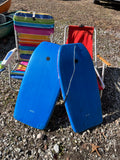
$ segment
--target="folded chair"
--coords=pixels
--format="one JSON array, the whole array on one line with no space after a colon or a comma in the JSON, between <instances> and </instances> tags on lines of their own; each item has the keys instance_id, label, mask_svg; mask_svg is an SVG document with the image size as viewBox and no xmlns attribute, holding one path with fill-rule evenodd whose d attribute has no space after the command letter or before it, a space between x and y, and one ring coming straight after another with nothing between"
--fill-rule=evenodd
<instances>
[{"instance_id":1,"label":"folded chair","mask_svg":"<svg viewBox=\"0 0 120 160\"><path fill-rule=\"evenodd\" d=\"M54 32L54 20L52 16L48 14L31 12L17 11L19 12L16 12L13 18L14 22L14 29L16 45L16 48L15 48L8 52L8 53L2 62L2 65L7 66L8 66L9 70L9 82L10 86L14 89L14 87L12 87L11 78L14 79L22 79L24 75L27 65L32 53L39 44L44 41L48 41L48 42L52 41L52 36Z\"/></svg>"},{"instance_id":2,"label":"folded chair","mask_svg":"<svg viewBox=\"0 0 120 160\"><path fill-rule=\"evenodd\" d=\"M85 26L81 25L82 26L77 26L69 25L71 26L66 26L64 30L64 44L75 43L82 43L87 49L92 59L94 64L94 68L96 72L97 77L98 85L100 91L100 95L102 96L102 92L105 87L104 83L103 80L104 82L104 77L105 65L110 66L110 63L109 63L99 55L97 55L96 48L97 50L96 45L96 29L93 27L89 26ZM97 60L98 60L97 58L102 61L102 71L101 75L99 74L98 69L98 65ZM93 51L94 49L94 53ZM100 67L101 69L101 66Z\"/></svg>"}]
</instances>

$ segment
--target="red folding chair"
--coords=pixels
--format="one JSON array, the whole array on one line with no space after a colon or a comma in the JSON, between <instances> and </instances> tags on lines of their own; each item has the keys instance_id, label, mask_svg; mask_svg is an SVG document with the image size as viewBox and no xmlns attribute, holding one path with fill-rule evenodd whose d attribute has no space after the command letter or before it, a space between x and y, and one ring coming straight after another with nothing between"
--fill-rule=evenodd
<instances>
[{"instance_id":1,"label":"red folding chair","mask_svg":"<svg viewBox=\"0 0 120 160\"><path fill-rule=\"evenodd\" d=\"M103 80L104 82L104 77L105 65L110 66L110 63L109 63L99 55L97 55L96 50L96 29L94 27L88 26L82 26L84 25L79 26L69 25L71 26L66 26L64 30L64 44L75 43L82 43L87 49L93 61L95 70L96 72L97 77L98 85L100 92L101 97L102 95L102 91L105 87L104 83ZM97 60L97 56L102 62L102 74L100 75L98 71ZM93 47L94 45L94 48ZM93 51L94 50L94 53Z\"/></svg>"}]
</instances>

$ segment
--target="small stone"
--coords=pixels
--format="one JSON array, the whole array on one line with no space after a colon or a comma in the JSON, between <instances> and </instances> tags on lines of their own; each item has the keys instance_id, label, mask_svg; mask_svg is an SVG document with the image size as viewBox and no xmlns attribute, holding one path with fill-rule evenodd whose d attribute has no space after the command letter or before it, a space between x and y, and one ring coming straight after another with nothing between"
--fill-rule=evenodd
<instances>
[{"instance_id":1,"label":"small stone","mask_svg":"<svg viewBox=\"0 0 120 160\"><path fill-rule=\"evenodd\" d=\"M39 153L41 153L41 149L39 147L38 152Z\"/></svg>"},{"instance_id":2,"label":"small stone","mask_svg":"<svg viewBox=\"0 0 120 160\"><path fill-rule=\"evenodd\" d=\"M73 147L73 148L74 152L77 148L77 146Z\"/></svg>"},{"instance_id":3,"label":"small stone","mask_svg":"<svg viewBox=\"0 0 120 160\"><path fill-rule=\"evenodd\" d=\"M101 127L101 132L104 133L104 131Z\"/></svg>"},{"instance_id":4,"label":"small stone","mask_svg":"<svg viewBox=\"0 0 120 160\"><path fill-rule=\"evenodd\" d=\"M76 143L77 143L77 140L73 141Z\"/></svg>"},{"instance_id":5,"label":"small stone","mask_svg":"<svg viewBox=\"0 0 120 160\"><path fill-rule=\"evenodd\" d=\"M115 157L115 155L113 153L112 156L113 160Z\"/></svg>"},{"instance_id":6,"label":"small stone","mask_svg":"<svg viewBox=\"0 0 120 160\"><path fill-rule=\"evenodd\" d=\"M34 135L33 133L33 139L37 138L36 137L35 133Z\"/></svg>"},{"instance_id":7,"label":"small stone","mask_svg":"<svg viewBox=\"0 0 120 160\"><path fill-rule=\"evenodd\" d=\"M88 151L90 149L88 145L86 148Z\"/></svg>"},{"instance_id":8,"label":"small stone","mask_svg":"<svg viewBox=\"0 0 120 160\"><path fill-rule=\"evenodd\" d=\"M82 150L80 150L80 153L82 153Z\"/></svg>"},{"instance_id":9,"label":"small stone","mask_svg":"<svg viewBox=\"0 0 120 160\"><path fill-rule=\"evenodd\" d=\"M90 130L88 128L87 133L90 134Z\"/></svg>"},{"instance_id":10,"label":"small stone","mask_svg":"<svg viewBox=\"0 0 120 160\"><path fill-rule=\"evenodd\" d=\"M90 143L94 142L93 141L92 138L89 139Z\"/></svg>"},{"instance_id":11,"label":"small stone","mask_svg":"<svg viewBox=\"0 0 120 160\"><path fill-rule=\"evenodd\" d=\"M46 149L47 151L48 146L46 143L44 146L45 151Z\"/></svg>"},{"instance_id":12,"label":"small stone","mask_svg":"<svg viewBox=\"0 0 120 160\"><path fill-rule=\"evenodd\" d=\"M104 154L104 150L102 148L98 148L98 150L100 154L100 155Z\"/></svg>"},{"instance_id":13,"label":"small stone","mask_svg":"<svg viewBox=\"0 0 120 160\"><path fill-rule=\"evenodd\" d=\"M26 139L23 139L23 143L26 143Z\"/></svg>"},{"instance_id":14,"label":"small stone","mask_svg":"<svg viewBox=\"0 0 120 160\"><path fill-rule=\"evenodd\" d=\"M1 126L4 127L4 122L2 120Z\"/></svg>"},{"instance_id":15,"label":"small stone","mask_svg":"<svg viewBox=\"0 0 120 160\"><path fill-rule=\"evenodd\" d=\"M68 158L67 156L66 160L70 160L69 156Z\"/></svg>"},{"instance_id":16,"label":"small stone","mask_svg":"<svg viewBox=\"0 0 120 160\"><path fill-rule=\"evenodd\" d=\"M18 153L22 150L19 148L14 149L17 151L15 152L19 152Z\"/></svg>"},{"instance_id":17,"label":"small stone","mask_svg":"<svg viewBox=\"0 0 120 160\"><path fill-rule=\"evenodd\" d=\"M119 125L119 121L117 119L115 122L117 126Z\"/></svg>"},{"instance_id":18,"label":"small stone","mask_svg":"<svg viewBox=\"0 0 120 160\"><path fill-rule=\"evenodd\" d=\"M18 141L22 141L22 137L20 135L18 138L17 136Z\"/></svg>"},{"instance_id":19,"label":"small stone","mask_svg":"<svg viewBox=\"0 0 120 160\"><path fill-rule=\"evenodd\" d=\"M25 133L29 132L28 131L28 128L25 128Z\"/></svg>"},{"instance_id":20,"label":"small stone","mask_svg":"<svg viewBox=\"0 0 120 160\"><path fill-rule=\"evenodd\" d=\"M57 153L59 153L59 147L56 143L54 146L54 151Z\"/></svg>"},{"instance_id":21,"label":"small stone","mask_svg":"<svg viewBox=\"0 0 120 160\"><path fill-rule=\"evenodd\" d=\"M63 136L62 141L65 141L65 138Z\"/></svg>"},{"instance_id":22,"label":"small stone","mask_svg":"<svg viewBox=\"0 0 120 160\"><path fill-rule=\"evenodd\" d=\"M42 135L40 132L37 136L37 139L39 139L43 136Z\"/></svg>"},{"instance_id":23,"label":"small stone","mask_svg":"<svg viewBox=\"0 0 120 160\"><path fill-rule=\"evenodd\" d=\"M71 132L70 134L72 138L73 134L73 133Z\"/></svg>"},{"instance_id":24,"label":"small stone","mask_svg":"<svg viewBox=\"0 0 120 160\"><path fill-rule=\"evenodd\" d=\"M32 150L30 155L36 155L36 151L35 148L33 149Z\"/></svg>"},{"instance_id":25,"label":"small stone","mask_svg":"<svg viewBox=\"0 0 120 160\"><path fill-rule=\"evenodd\" d=\"M109 146L104 149L107 151L109 151Z\"/></svg>"}]
</instances>

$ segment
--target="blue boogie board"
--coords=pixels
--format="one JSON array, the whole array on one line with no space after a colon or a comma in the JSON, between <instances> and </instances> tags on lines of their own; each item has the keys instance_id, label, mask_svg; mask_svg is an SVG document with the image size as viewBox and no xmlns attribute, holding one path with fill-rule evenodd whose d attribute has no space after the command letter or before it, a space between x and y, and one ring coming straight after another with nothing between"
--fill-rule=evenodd
<instances>
[{"instance_id":1,"label":"blue boogie board","mask_svg":"<svg viewBox=\"0 0 120 160\"><path fill-rule=\"evenodd\" d=\"M72 127L75 132L81 132L87 129L95 126L101 123L102 121L102 115L101 104L98 86L95 72L92 60L87 50L84 46L85 45L78 43L80 44L68 44L61 46L59 51L58 58L58 68L60 83L62 94L64 101L66 98L65 104L66 110ZM67 92L68 96L66 97Z\"/></svg>"},{"instance_id":2,"label":"blue boogie board","mask_svg":"<svg viewBox=\"0 0 120 160\"><path fill-rule=\"evenodd\" d=\"M14 118L26 124L35 128L42 129L46 127L48 123L54 108L60 89L58 76L57 69L57 55L60 45L51 43L49 42L42 42L35 50L32 55L31 57L28 65L23 79L20 88L18 95L14 112Z\"/></svg>"}]
</instances>

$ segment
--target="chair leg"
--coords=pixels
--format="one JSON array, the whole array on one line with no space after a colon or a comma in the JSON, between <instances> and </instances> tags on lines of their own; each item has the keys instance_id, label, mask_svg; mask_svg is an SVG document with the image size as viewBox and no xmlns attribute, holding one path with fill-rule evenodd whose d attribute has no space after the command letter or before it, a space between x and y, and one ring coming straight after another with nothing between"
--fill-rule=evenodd
<instances>
[{"instance_id":1,"label":"chair leg","mask_svg":"<svg viewBox=\"0 0 120 160\"><path fill-rule=\"evenodd\" d=\"M94 67L96 73L98 78L99 78L100 81L103 89L105 88L104 82L103 81L97 69L97 68Z\"/></svg>"},{"instance_id":2,"label":"chair leg","mask_svg":"<svg viewBox=\"0 0 120 160\"><path fill-rule=\"evenodd\" d=\"M10 64L8 64L8 68L9 80L9 84L10 88L12 88L11 85L11 80L10 76L11 68Z\"/></svg>"},{"instance_id":3,"label":"chair leg","mask_svg":"<svg viewBox=\"0 0 120 160\"><path fill-rule=\"evenodd\" d=\"M103 90L100 90L100 98L102 98Z\"/></svg>"},{"instance_id":4,"label":"chair leg","mask_svg":"<svg viewBox=\"0 0 120 160\"><path fill-rule=\"evenodd\" d=\"M103 62L102 71L102 79L104 82L104 76L105 68L105 64Z\"/></svg>"},{"instance_id":5,"label":"chair leg","mask_svg":"<svg viewBox=\"0 0 120 160\"><path fill-rule=\"evenodd\" d=\"M20 89L15 89L12 85L10 73L11 73L11 65L9 63L8 67L9 77L9 85L12 90L18 92L19 90Z\"/></svg>"}]
</instances>

